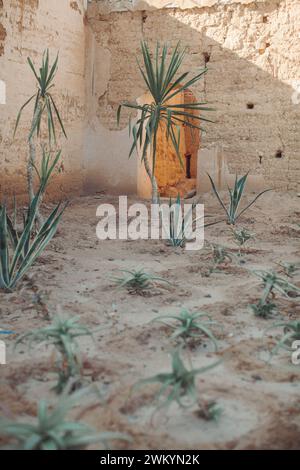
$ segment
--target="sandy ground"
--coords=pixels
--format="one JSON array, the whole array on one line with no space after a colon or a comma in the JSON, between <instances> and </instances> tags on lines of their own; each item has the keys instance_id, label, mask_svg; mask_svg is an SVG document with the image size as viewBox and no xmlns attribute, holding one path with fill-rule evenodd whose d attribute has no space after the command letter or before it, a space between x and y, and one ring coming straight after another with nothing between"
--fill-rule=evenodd
<instances>
[{"instance_id":1,"label":"sandy ground","mask_svg":"<svg viewBox=\"0 0 300 470\"><path fill-rule=\"evenodd\" d=\"M75 414L98 430L123 431L132 437L131 444L114 442L114 448L151 449L300 449L300 366L292 365L289 352L282 352L268 363L269 352L276 340L277 331L264 332L275 320L256 318L247 305L258 300L262 290L258 279L250 273L250 269L277 269L276 261L292 262L300 259L300 198L291 193L267 193L242 218L239 224L257 235L250 243L242 265L232 263L207 276L212 260L207 250L193 251L168 247L163 241L98 241L95 234L97 205L104 202L117 203L117 198L106 195L73 199L64 215L58 234L14 293L0 293L1 328L14 330L17 335L50 323L48 319L60 311L71 316L79 315L83 323L96 332L94 341L84 338L80 342L84 358L84 374L86 382L96 389L78 407ZM197 378L197 387L200 400L216 400L224 411L217 422L203 420L197 412L197 406L184 410L173 404L168 410L155 411L155 386L145 386L132 392L132 385L139 380L170 369L170 352L176 344L169 339L169 332L162 324L150 322L155 316L180 312L182 308L207 312L223 326L223 330L214 329L220 349L216 354L211 344L204 340L194 344L182 352L187 365L190 360L195 368L223 359L221 364ZM1 366L0 409L6 416L25 419L35 414L37 401L42 397L53 398L52 386L55 382L52 351L40 347L29 354L25 346L13 351L14 336L8 339L8 365ZM172 284L168 287L156 286L150 296L134 295L114 287L111 279L121 269L138 269L164 277ZM225 223L206 229L206 241L235 248L229 227ZM278 298L279 319L299 319L299 303ZM219 216L223 213L212 195L208 194L203 197L207 213ZM293 282L299 285L300 277L295 276Z\"/></svg>"}]
</instances>

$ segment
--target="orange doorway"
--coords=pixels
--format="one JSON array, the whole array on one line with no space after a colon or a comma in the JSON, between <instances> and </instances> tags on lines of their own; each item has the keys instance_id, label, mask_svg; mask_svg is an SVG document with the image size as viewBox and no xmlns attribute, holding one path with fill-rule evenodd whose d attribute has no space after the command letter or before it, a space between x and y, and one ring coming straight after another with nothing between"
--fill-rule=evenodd
<instances>
[{"instance_id":1,"label":"orange doorway","mask_svg":"<svg viewBox=\"0 0 300 470\"><path fill-rule=\"evenodd\" d=\"M155 174L159 188L159 192L162 197L176 197L178 193L183 197L195 190L196 190L197 168L197 162L198 152L200 145L200 131L181 124L180 127L180 152L183 166L179 161L170 139L167 139L165 126L158 131L158 140L156 160L156 167ZM187 90L172 99L172 104L192 103L197 101L191 90ZM189 113L197 115L195 111L187 110ZM194 122L198 125L198 120Z\"/></svg>"}]
</instances>

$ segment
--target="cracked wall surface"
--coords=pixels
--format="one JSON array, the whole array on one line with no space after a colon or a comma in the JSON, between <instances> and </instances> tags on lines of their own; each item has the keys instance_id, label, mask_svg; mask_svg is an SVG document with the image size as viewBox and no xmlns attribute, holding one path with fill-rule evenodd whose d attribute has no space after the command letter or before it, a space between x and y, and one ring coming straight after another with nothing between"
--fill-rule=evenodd
<instances>
[{"instance_id":1,"label":"cracked wall surface","mask_svg":"<svg viewBox=\"0 0 300 470\"><path fill-rule=\"evenodd\" d=\"M300 173L300 135L299 131L300 105L295 97L300 78L300 0L293 0L249 2L240 0L220 1L206 0L176 1L170 2L147 0L147 2L136 1L92 1L87 12L90 29L87 49L89 73L87 77L88 128L86 136L86 167L93 169L87 175L86 187L94 188L104 186L110 189L121 187L129 191L135 191L137 172L135 162L125 160L130 145L126 128L128 116L124 113L119 131L116 124L116 111L119 103L125 100L134 100L143 95L146 90L136 66L135 55L139 53L140 40L145 39L153 49L157 41L174 45L179 41L188 49L182 70L195 73L206 64L210 70L203 81L192 88L199 99L204 98L217 110L209 116L215 120L215 124L205 124L206 132L202 137L202 147L199 160L200 169L218 171L218 162L222 161L222 170L230 174L250 171L257 181L279 189L299 189Z\"/></svg>"},{"instance_id":2,"label":"cracked wall surface","mask_svg":"<svg viewBox=\"0 0 300 470\"><path fill-rule=\"evenodd\" d=\"M83 139L85 108L85 40L84 10L82 0L0 0L0 80L6 84L6 103L0 105L0 198L8 197L14 193L25 199L26 187L26 175L27 141L32 109L25 111L21 120L19 129L14 140L13 133L18 111L22 104L34 93L36 88L31 71L27 63L27 56L31 57L35 65L39 66L43 52L48 47L53 61L59 50L59 67L55 87L52 91L63 118L69 140L59 140L63 150L62 157L61 173L55 175L49 189L49 196L58 200L68 194L76 194L82 190L84 175L82 158L83 154Z\"/></svg>"}]
</instances>

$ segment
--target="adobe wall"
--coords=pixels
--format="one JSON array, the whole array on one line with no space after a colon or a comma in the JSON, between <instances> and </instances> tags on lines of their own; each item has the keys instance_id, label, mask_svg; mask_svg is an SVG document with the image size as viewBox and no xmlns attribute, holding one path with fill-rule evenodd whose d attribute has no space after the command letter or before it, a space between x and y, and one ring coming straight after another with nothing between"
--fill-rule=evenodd
<instances>
[{"instance_id":1,"label":"adobe wall","mask_svg":"<svg viewBox=\"0 0 300 470\"><path fill-rule=\"evenodd\" d=\"M206 64L209 69L207 76L193 88L194 95L207 100L217 110L209 115L215 119L215 124L206 124L206 133L201 136L201 149L198 159L199 190L205 190L205 171L211 171L223 185L227 176L251 170L254 186L270 186L280 189L299 190L300 172L300 96L297 92L300 87L300 0L264 0L253 2L244 0L92 0L85 14L85 0L0 0L0 91L6 84L6 101L0 105L0 198L10 194L25 195L27 146L26 140L31 114L29 110L24 114L17 136L13 141L13 131L18 109L34 91L32 75L26 60L29 55L37 65L40 61L43 50L49 47L52 58L60 50L59 68L56 87L53 92L63 116L69 139L60 141L63 148L63 172L55 176L50 188L50 196L58 199L68 194L91 193L104 190L117 193L136 193L139 168L135 155L128 161L127 157L131 143L128 136L127 115L123 115L121 127L117 128L116 117L117 106L124 100L135 100L143 96L146 90L136 66L135 55L140 53L140 40L146 39L152 48L157 40L174 45L179 41L188 48L183 70L197 71Z\"/></svg>"},{"instance_id":2,"label":"adobe wall","mask_svg":"<svg viewBox=\"0 0 300 470\"><path fill-rule=\"evenodd\" d=\"M88 124L85 145L85 161L87 169L86 190L104 187L113 191L136 191L137 170L135 159L126 160L130 144L125 112L120 129L116 127L116 113L118 105L122 100L134 100L143 95L146 91L135 62L135 55L139 53L140 42L143 38L154 48L156 41L167 42L173 46L179 41L188 48L183 69L195 73L206 64L210 70L204 80L193 87L193 91L200 99L204 98L217 109L209 115L215 119L215 124L205 124L206 132L201 138L201 150L199 157L200 190L205 188L205 171L211 171L223 183L225 175L251 170L253 187L270 186L280 189L299 189L300 173L300 99L296 91L300 83L300 0L272 0L251 2L246 0L195 0L99 1L93 0L87 12L90 29L87 45L88 64L87 91Z\"/></svg>"},{"instance_id":3,"label":"adobe wall","mask_svg":"<svg viewBox=\"0 0 300 470\"><path fill-rule=\"evenodd\" d=\"M68 141L60 140L63 149L62 172L54 178L49 189L49 195L56 199L81 192L84 178L83 158L83 137L85 110L85 47L84 0L0 0L0 79L6 86L6 100L0 104L0 198L15 193L25 200L26 182L27 137L33 108L24 112L16 138L13 141L13 132L19 107L36 91L33 75L27 63L27 56L31 57L36 66L40 65L43 52L48 47L53 61L59 50L59 68L56 81L56 86L52 91L63 118L68 137Z\"/></svg>"}]
</instances>

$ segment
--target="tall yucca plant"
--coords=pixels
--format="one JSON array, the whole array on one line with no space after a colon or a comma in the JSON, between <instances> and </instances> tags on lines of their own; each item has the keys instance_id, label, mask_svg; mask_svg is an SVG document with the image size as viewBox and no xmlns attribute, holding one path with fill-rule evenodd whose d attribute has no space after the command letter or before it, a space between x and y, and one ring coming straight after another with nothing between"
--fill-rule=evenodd
<instances>
[{"instance_id":1,"label":"tall yucca plant","mask_svg":"<svg viewBox=\"0 0 300 470\"><path fill-rule=\"evenodd\" d=\"M52 142L56 143L55 117L65 137L67 137L63 123L59 112L57 106L51 93L51 89L55 86L53 83L57 72L58 60L58 55L51 66L49 56L49 50L46 50L43 55L41 67L37 71L32 61L28 56L27 61L33 73L37 83L37 90L21 107L17 117L14 133L15 136L24 109L34 101L33 115L28 139L29 145L29 157L27 165L27 179L29 199L30 204L34 198L33 175L33 170L35 166L36 156L36 148L34 138L35 134L38 138L41 133L41 125L44 117L47 123L48 139L50 146ZM37 209L37 215L40 225L42 224L42 219Z\"/></svg>"},{"instance_id":2,"label":"tall yucca plant","mask_svg":"<svg viewBox=\"0 0 300 470\"><path fill-rule=\"evenodd\" d=\"M158 189L155 174L155 165L157 149L157 137L159 129L164 129L168 140L171 140L177 156L183 167L183 163L180 153L180 128L183 124L192 131L196 129L203 130L199 124L200 120L213 122L193 113L212 109L202 106L207 103L199 102L184 104L172 104L172 99L199 81L207 71L205 67L193 78L186 80L190 72L178 73L185 55L185 50L180 50L179 43L171 53L170 59L167 60L169 49L165 44L162 48L157 44L153 59L146 42L142 42L141 47L143 59L143 67L137 59L138 66L146 86L152 97L153 102L141 105L135 103L125 102L118 107L117 120L119 125L122 107L140 111L140 116L133 126L129 119L129 133L134 141L130 150L129 157L133 154L135 149L141 148L141 158L152 185L152 202L158 203ZM148 154L149 148L151 152L152 168L149 163Z\"/></svg>"}]
</instances>

